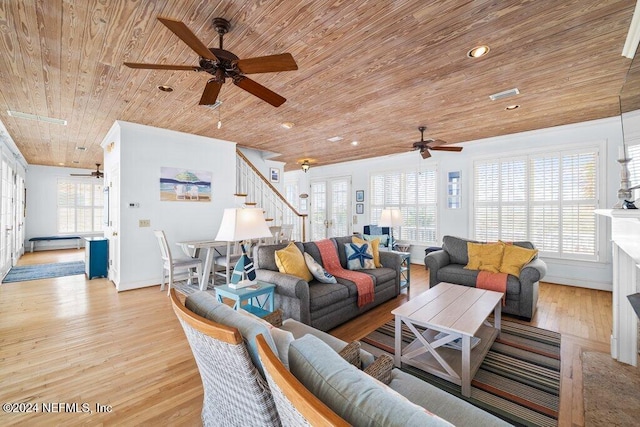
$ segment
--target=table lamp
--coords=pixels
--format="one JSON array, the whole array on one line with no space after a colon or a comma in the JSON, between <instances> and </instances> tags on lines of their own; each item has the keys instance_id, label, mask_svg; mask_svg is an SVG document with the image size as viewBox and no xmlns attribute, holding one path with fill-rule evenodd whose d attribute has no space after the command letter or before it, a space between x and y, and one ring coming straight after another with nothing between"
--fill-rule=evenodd
<instances>
[{"instance_id":1,"label":"table lamp","mask_svg":"<svg viewBox=\"0 0 640 427\"><path fill-rule=\"evenodd\" d=\"M266 223L263 210L259 208L228 208L224 210L223 216L219 230L215 240L219 241L238 242L272 236L272 234ZM253 263L245 251L243 246L243 254L240 260L243 264L243 278L237 283L229 283L230 287L236 289L250 286L256 283L255 278L255 271L253 268ZM248 274L253 277L247 277Z\"/></svg>"},{"instance_id":2,"label":"table lamp","mask_svg":"<svg viewBox=\"0 0 640 427\"><path fill-rule=\"evenodd\" d=\"M377 225L380 227L389 227L391 235L391 250L395 249L394 248L395 242L393 232L394 227L403 225L403 218L401 212L399 208L386 208L382 210L380 218Z\"/></svg>"}]
</instances>

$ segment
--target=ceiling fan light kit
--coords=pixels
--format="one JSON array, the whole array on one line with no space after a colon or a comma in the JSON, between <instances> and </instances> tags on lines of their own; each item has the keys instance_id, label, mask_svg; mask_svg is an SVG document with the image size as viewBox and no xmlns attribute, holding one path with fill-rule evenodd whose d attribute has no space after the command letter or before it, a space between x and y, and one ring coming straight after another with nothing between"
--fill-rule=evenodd
<instances>
[{"instance_id":1,"label":"ceiling fan light kit","mask_svg":"<svg viewBox=\"0 0 640 427\"><path fill-rule=\"evenodd\" d=\"M237 86L277 108L287 100L285 98L247 77L246 74L265 73L298 70L297 64L290 53L286 53L245 59L241 59L231 52L223 49L223 37L231 28L230 21L220 17L213 19L212 24L219 36L219 48L208 48L183 22L167 18L156 18L179 38L199 56L198 66L137 63L124 62L125 66L136 69L150 69L196 71L203 71L213 76L207 82L198 105L215 105L217 99L222 86L228 77Z\"/></svg>"},{"instance_id":2,"label":"ceiling fan light kit","mask_svg":"<svg viewBox=\"0 0 640 427\"><path fill-rule=\"evenodd\" d=\"M301 165L301 169L306 173L310 168L310 164L308 160L304 160Z\"/></svg>"}]
</instances>

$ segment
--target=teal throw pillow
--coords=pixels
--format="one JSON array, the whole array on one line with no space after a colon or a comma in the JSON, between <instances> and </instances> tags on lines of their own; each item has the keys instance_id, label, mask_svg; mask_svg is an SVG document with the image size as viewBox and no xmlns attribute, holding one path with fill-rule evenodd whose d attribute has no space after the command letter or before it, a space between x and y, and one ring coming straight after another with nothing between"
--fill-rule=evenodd
<instances>
[{"instance_id":1,"label":"teal throw pillow","mask_svg":"<svg viewBox=\"0 0 640 427\"><path fill-rule=\"evenodd\" d=\"M347 243L345 246L347 261L347 268L350 270L375 269L371 244L367 243Z\"/></svg>"},{"instance_id":2,"label":"teal throw pillow","mask_svg":"<svg viewBox=\"0 0 640 427\"><path fill-rule=\"evenodd\" d=\"M379 235L370 235L364 234L363 236L364 240L368 241L372 241L376 239L379 239L381 245L387 247L389 243L389 235L385 234Z\"/></svg>"}]
</instances>

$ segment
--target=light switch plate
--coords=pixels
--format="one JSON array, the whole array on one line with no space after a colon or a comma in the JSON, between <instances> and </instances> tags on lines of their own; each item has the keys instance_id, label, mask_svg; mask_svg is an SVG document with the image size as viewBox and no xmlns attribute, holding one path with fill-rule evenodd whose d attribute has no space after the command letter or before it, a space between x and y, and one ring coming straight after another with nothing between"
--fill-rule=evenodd
<instances>
[{"instance_id":1,"label":"light switch plate","mask_svg":"<svg viewBox=\"0 0 640 427\"><path fill-rule=\"evenodd\" d=\"M148 219L140 219L139 222L139 227L150 227L150 220Z\"/></svg>"}]
</instances>

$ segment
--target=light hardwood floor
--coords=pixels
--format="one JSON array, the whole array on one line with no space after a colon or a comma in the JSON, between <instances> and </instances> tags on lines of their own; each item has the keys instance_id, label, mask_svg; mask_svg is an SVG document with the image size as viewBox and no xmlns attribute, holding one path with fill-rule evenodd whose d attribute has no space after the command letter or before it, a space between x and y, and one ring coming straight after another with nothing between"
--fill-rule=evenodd
<instances>
[{"instance_id":1,"label":"light hardwood floor","mask_svg":"<svg viewBox=\"0 0 640 427\"><path fill-rule=\"evenodd\" d=\"M154 287L118 293L107 279L86 280L83 276L66 277L0 285L0 402L5 403L38 403L38 413L0 413L0 425L74 425L78 424L135 425L199 425L202 400L202 385L190 349L165 293ZM580 355L584 349L607 352L612 317L611 294L607 292L542 283L537 314L530 324L562 333L562 370L560 426L583 426L582 380ZM392 317L390 311L408 299L404 294L330 332L347 341L361 338ZM78 260L85 258L82 250L60 250L24 254L19 265ZM428 289L428 276L422 265L412 265L410 296ZM109 411L97 412L96 405L109 405ZM83 413L83 403L88 404L91 412ZM77 413L71 405L65 408L64 404L78 404Z\"/></svg>"}]
</instances>

